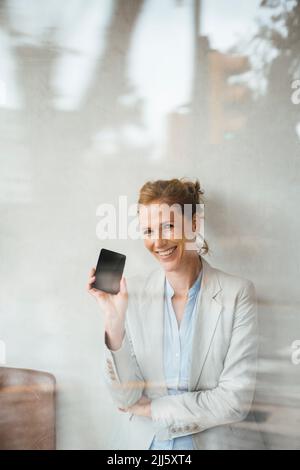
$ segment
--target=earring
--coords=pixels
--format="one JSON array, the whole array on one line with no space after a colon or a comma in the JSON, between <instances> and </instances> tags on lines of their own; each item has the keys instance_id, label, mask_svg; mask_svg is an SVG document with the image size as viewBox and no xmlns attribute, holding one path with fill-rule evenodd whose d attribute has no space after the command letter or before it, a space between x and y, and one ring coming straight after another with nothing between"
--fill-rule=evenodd
<instances>
[{"instance_id":1,"label":"earring","mask_svg":"<svg viewBox=\"0 0 300 470\"><path fill-rule=\"evenodd\" d=\"M196 244L198 249L198 253L201 253L202 249L204 245L204 237L199 233L197 233L196 236Z\"/></svg>"}]
</instances>

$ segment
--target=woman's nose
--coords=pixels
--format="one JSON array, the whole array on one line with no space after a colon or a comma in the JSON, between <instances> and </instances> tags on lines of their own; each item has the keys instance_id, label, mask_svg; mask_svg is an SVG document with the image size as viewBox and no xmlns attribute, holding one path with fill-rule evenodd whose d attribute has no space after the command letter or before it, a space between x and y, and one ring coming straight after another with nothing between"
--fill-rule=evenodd
<instances>
[{"instance_id":1,"label":"woman's nose","mask_svg":"<svg viewBox=\"0 0 300 470\"><path fill-rule=\"evenodd\" d=\"M160 237L159 237L155 239L154 243L154 247L157 248L161 248L165 246L166 244L166 240Z\"/></svg>"}]
</instances>

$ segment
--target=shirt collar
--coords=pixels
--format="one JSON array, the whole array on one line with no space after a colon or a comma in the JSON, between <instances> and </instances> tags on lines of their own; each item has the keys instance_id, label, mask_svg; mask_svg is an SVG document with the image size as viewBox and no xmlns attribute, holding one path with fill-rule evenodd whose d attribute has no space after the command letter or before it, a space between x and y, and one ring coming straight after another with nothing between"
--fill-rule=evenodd
<instances>
[{"instance_id":1,"label":"shirt collar","mask_svg":"<svg viewBox=\"0 0 300 470\"><path fill-rule=\"evenodd\" d=\"M190 298L197 294L200 288L201 280L202 276L203 268L202 268L197 278L194 283L190 288L188 292L188 298ZM168 297L172 297L174 294L174 290L171 285L166 276L165 279L165 290Z\"/></svg>"}]
</instances>

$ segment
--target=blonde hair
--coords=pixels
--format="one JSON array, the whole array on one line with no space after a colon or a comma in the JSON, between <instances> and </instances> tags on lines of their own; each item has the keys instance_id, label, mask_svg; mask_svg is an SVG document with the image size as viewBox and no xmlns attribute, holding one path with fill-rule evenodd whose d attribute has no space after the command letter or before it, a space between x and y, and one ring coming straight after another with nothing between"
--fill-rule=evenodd
<instances>
[{"instance_id":1,"label":"blonde hair","mask_svg":"<svg viewBox=\"0 0 300 470\"><path fill-rule=\"evenodd\" d=\"M178 204L180 205L183 213L185 204L190 204L192 207L192 217L196 212L197 208L197 204L204 204L203 193L204 195L204 190L200 188L200 183L198 179L194 182L184 177L180 179L176 178L165 180L148 181L142 186L139 192L138 205L147 205L158 200L169 205ZM203 238L200 253L204 254L208 253L209 248L207 243Z\"/></svg>"}]
</instances>

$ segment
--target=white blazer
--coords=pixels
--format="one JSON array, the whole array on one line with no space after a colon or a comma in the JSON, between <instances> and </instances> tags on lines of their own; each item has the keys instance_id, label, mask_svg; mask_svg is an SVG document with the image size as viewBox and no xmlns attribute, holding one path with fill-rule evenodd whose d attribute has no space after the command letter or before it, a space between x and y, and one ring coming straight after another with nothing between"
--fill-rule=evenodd
<instances>
[{"instance_id":1,"label":"white blazer","mask_svg":"<svg viewBox=\"0 0 300 470\"><path fill-rule=\"evenodd\" d=\"M125 437L115 444L117 449L148 449L155 434L162 440L190 434L192 438L195 449L242 449L265 448L251 409L255 388L258 341L256 300L253 282L229 274L214 268L202 257L203 274L198 305L192 351L192 360L188 391L178 395L168 396L163 369L163 324L165 271L159 267L146 276L136 276L127 279L129 302L126 318L125 334L121 348L113 352L107 347L104 335L104 377L114 402L119 407L127 407L134 404L143 394L151 399L152 419L128 414L129 420Z\"/></svg>"}]
</instances>

